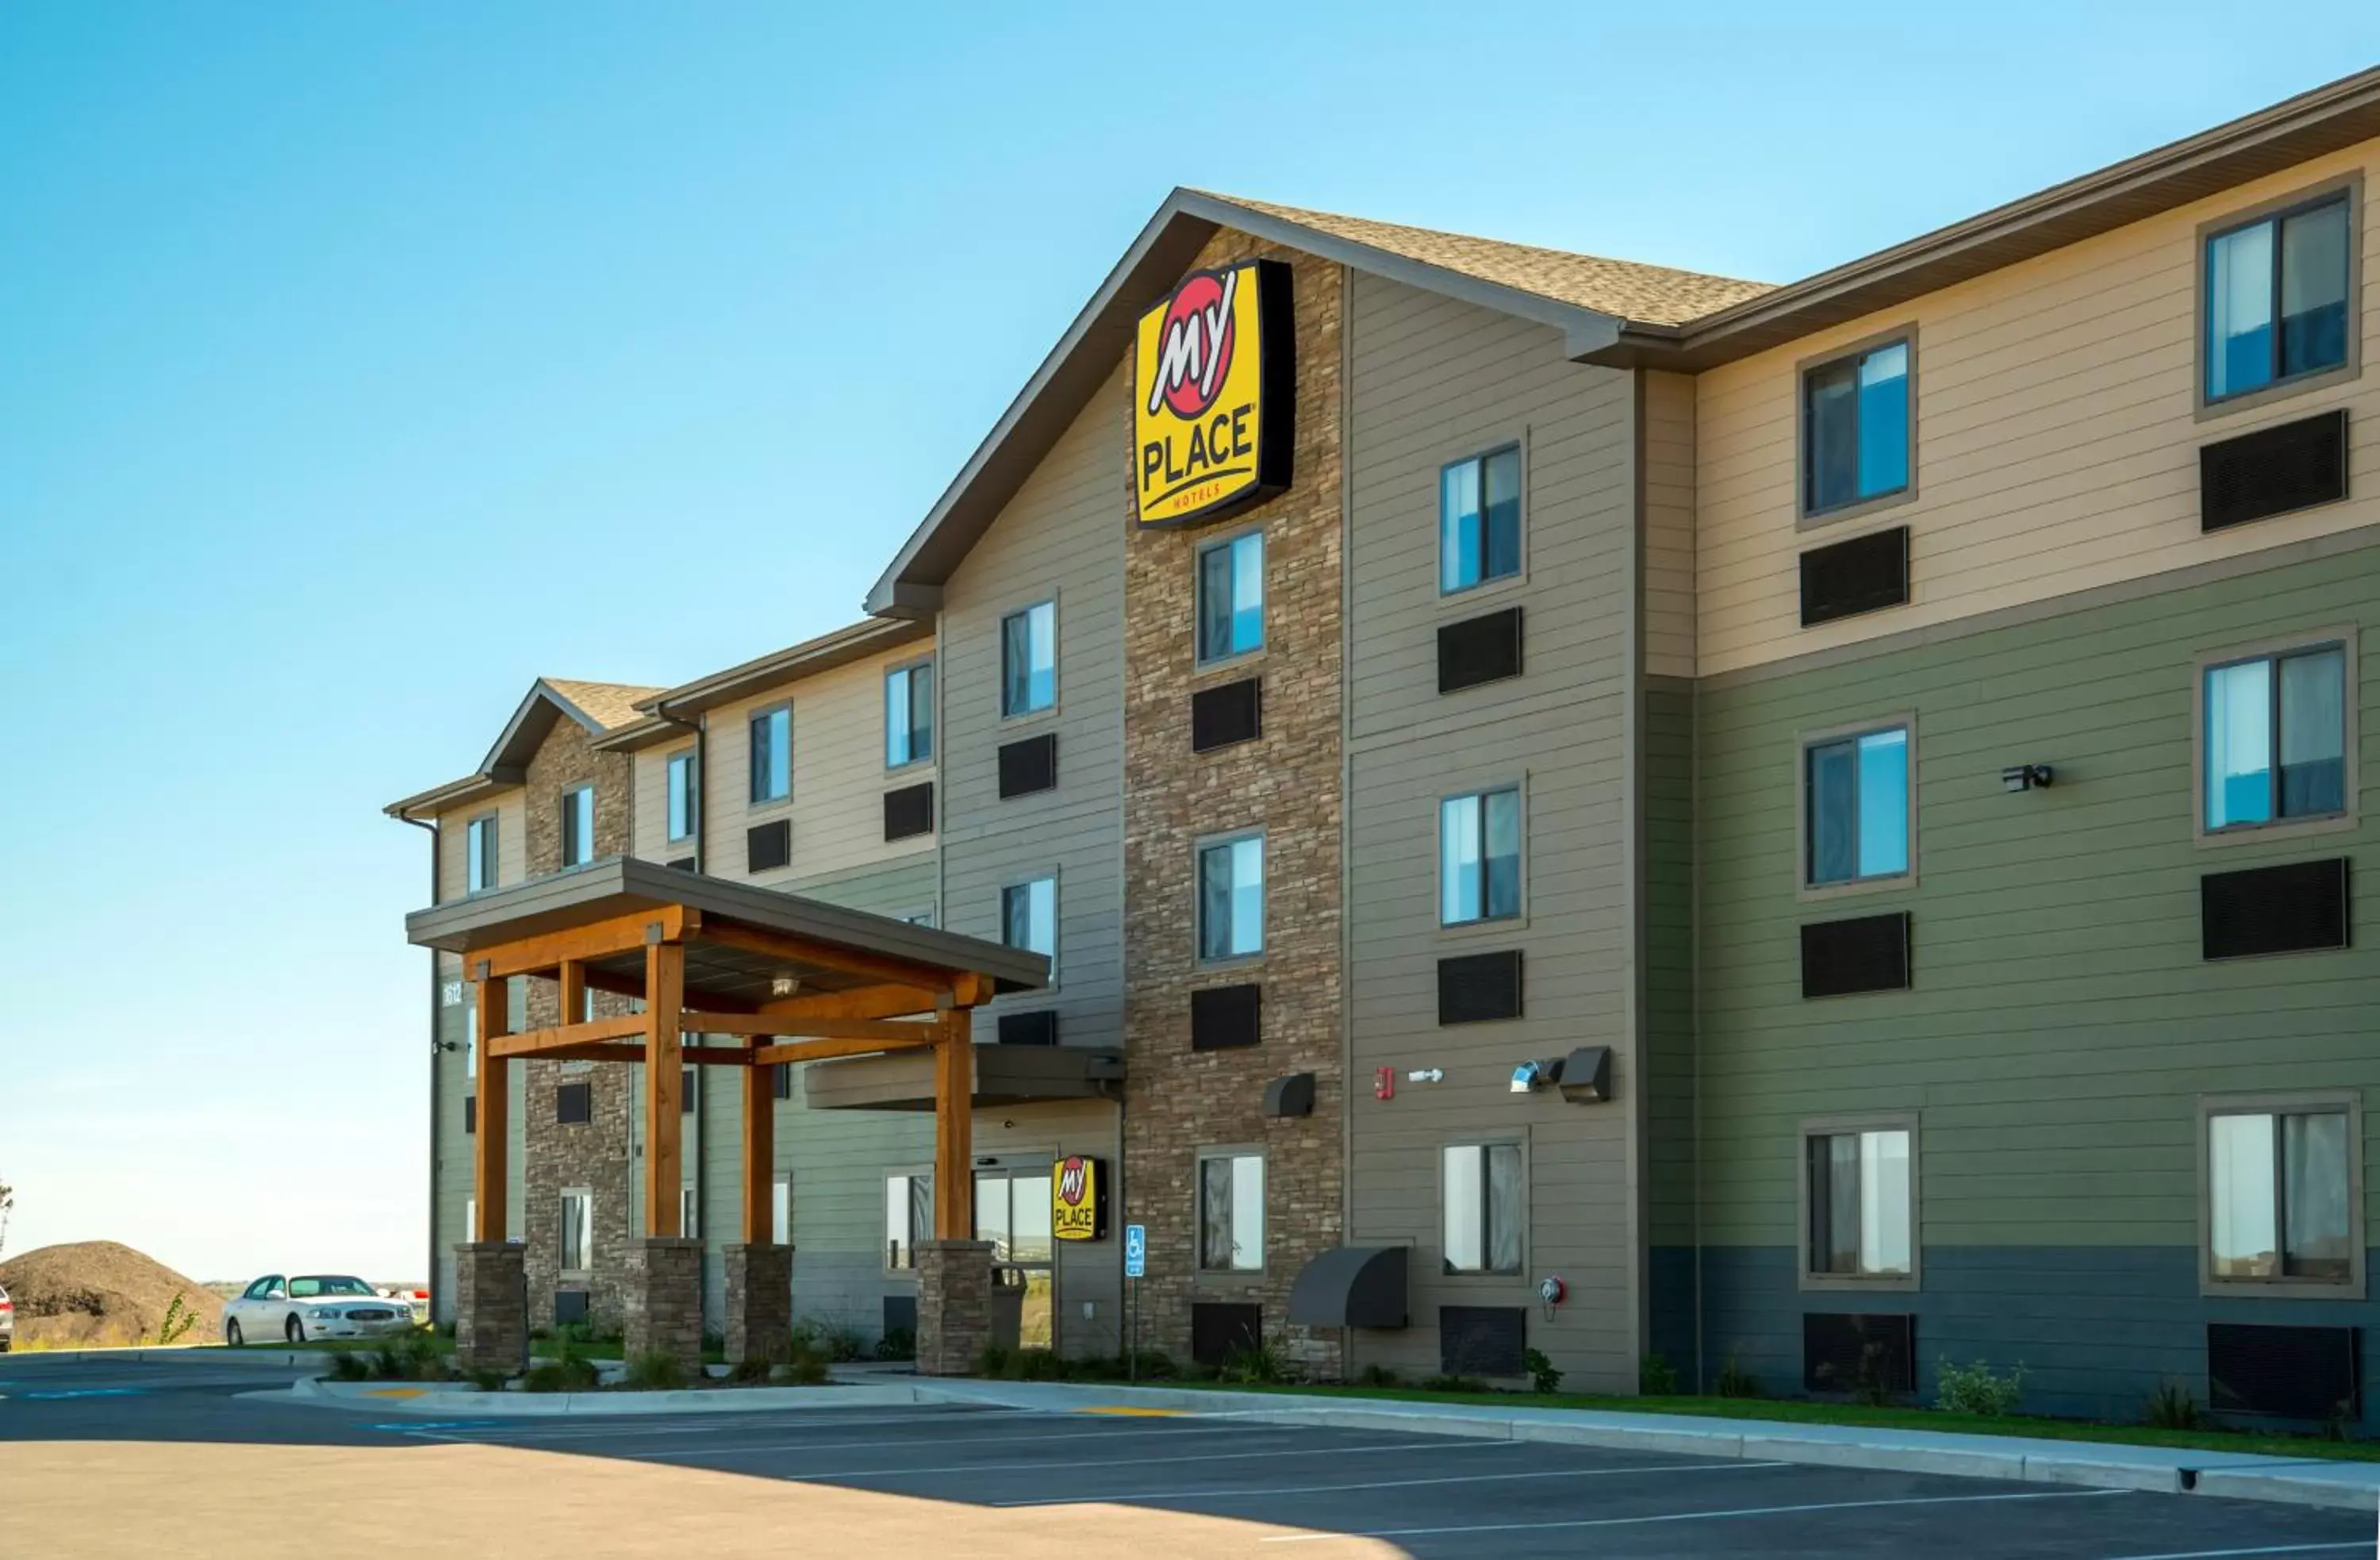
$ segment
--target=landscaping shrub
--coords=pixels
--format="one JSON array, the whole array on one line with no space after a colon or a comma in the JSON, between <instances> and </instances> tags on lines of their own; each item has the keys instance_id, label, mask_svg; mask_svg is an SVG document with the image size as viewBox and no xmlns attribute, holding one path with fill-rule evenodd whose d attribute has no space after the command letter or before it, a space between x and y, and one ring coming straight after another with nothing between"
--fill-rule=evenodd
<instances>
[{"instance_id":1,"label":"landscaping shrub","mask_svg":"<svg viewBox=\"0 0 2380 1560\"><path fill-rule=\"evenodd\" d=\"M1937 1362L1937 1408L1943 1411L1997 1418L2014 1409L2022 1397L2025 1369L2021 1362L2006 1376L1996 1374L1984 1359L1964 1368L1944 1358Z\"/></svg>"},{"instance_id":2,"label":"landscaping shrub","mask_svg":"<svg viewBox=\"0 0 2380 1560\"><path fill-rule=\"evenodd\" d=\"M753 1356L734 1363L731 1367L728 1379L733 1383L742 1385L754 1385L766 1383L771 1379L773 1363L764 1356Z\"/></svg>"},{"instance_id":3,"label":"landscaping shrub","mask_svg":"<svg viewBox=\"0 0 2380 1560\"><path fill-rule=\"evenodd\" d=\"M444 1381L451 1375L446 1358L440 1351L434 1333L425 1328L407 1333L393 1343L381 1345L366 1359L371 1378L385 1381Z\"/></svg>"},{"instance_id":4,"label":"landscaping shrub","mask_svg":"<svg viewBox=\"0 0 2380 1560\"><path fill-rule=\"evenodd\" d=\"M1677 1373L1661 1354L1650 1353L1640 1359L1639 1391L1642 1395L1675 1395L1679 1390L1679 1379ZM1526 1363L1529 1356L1537 1356L1537 1351L1531 1350L1524 1357ZM1540 1388L1542 1392L1552 1388Z\"/></svg>"},{"instance_id":5,"label":"landscaping shrub","mask_svg":"<svg viewBox=\"0 0 2380 1560\"><path fill-rule=\"evenodd\" d=\"M781 1358L771 1373L771 1380L783 1384L816 1385L824 1383L829 1378L829 1361L826 1353L808 1337L797 1335L790 1338L781 1353Z\"/></svg>"},{"instance_id":6,"label":"landscaping shrub","mask_svg":"<svg viewBox=\"0 0 2380 1560\"><path fill-rule=\"evenodd\" d=\"M371 1371L363 1357L348 1351L337 1351L330 1357L328 1379L344 1382L360 1382L371 1379Z\"/></svg>"},{"instance_id":7,"label":"landscaping shrub","mask_svg":"<svg viewBox=\"0 0 2380 1560\"><path fill-rule=\"evenodd\" d=\"M987 1342L978 1350L975 1363L976 1374L986 1379L1002 1379L1006 1374L1010 1352L1000 1344Z\"/></svg>"},{"instance_id":8,"label":"landscaping shrub","mask_svg":"<svg viewBox=\"0 0 2380 1560\"><path fill-rule=\"evenodd\" d=\"M2150 1395L2146 1403L2145 1419L2152 1427L2169 1430L2192 1431L2203 1428L2204 1420L2194 1395L2186 1383L2168 1376Z\"/></svg>"},{"instance_id":9,"label":"landscaping shrub","mask_svg":"<svg viewBox=\"0 0 2380 1560\"><path fill-rule=\"evenodd\" d=\"M1231 1351L1222 1368L1221 1380L1255 1384L1271 1384L1294 1381L1295 1372L1275 1345L1269 1342L1260 1341Z\"/></svg>"},{"instance_id":10,"label":"landscaping shrub","mask_svg":"<svg viewBox=\"0 0 2380 1560\"><path fill-rule=\"evenodd\" d=\"M176 1292L171 1299L158 1328L155 1342L160 1345L172 1345L178 1342L192 1330L198 1320L197 1313L185 1305L183 1294Z\"/></svg>"},{"instance_id":11,"label":"landscaping shrub","mask_svg":"<svg viewBox=\"0 0 2380 1560\"><path fill-rule=\"evenodd\" d=\"M1393 1388L1403 1385L1402 1375L1392 1369L1375 1363L1365 1367L1358 1375L1354 1384L1366 1387Z\"/></svg>"},{"instance_id":12,"label":"landscaping shrub","mask_svg":"<svg viewBox=\"0 0 2380 1560\"><path fill-rule=\"evenodd\" d=\"M1852 1396L1861 1405L1870 1407L1887 1407L1892 1404L1894 1395L1886 1374L1884 1345L1872 1340L1863 1347L1854 1379Z\"/></svg>"},{"instance_id":13,"label":"landscaping shrub","mask_svg":"<svg viewBox=\"0 0 2380 1560\"><path fill-rule=\"evenodd\" d=\"M1454 1374L1436 1374L1425 1378L1419 1385L1426 1391L1450 1393L1482 1394L1488 1390L1487 1383L1479 1378Z\"/></svg>"},{"instance_id":14,"label":"landscaping shrub","mask_svg":"<svg viewBox=\"0 0 2380 1560\"><path fill-rule=\"evenodd\" d=\"M1558 1392L1564 1372L1554 1367L1549 1358L1538 1349L1529 1348L1524 1351L1524 1363L1532 1379L1533 1390L1539 1395L1550 1395ZM1674 1374L1670 1378L1674 1385Z\"/></svg>"},{"instance_id":15,"label":"landscaping shrub","mask_svg":"<svg viewBox=\"0 0 2380 1560\"><path fill-rule=\"evenodd\" d=\"M1762 1388L1756 1376L1742 1366L1737 1354L1730 1352L1718 1375L1716 1384L1717 1395L1722 1397L1738 1398L1759 1398L1762 1395Z\"/></svg>"},{"instance_id":16,"label":"landscaping shrub","mask_svg":"<svg viewBox=\"0 0 2380 1560\"><path fill-rule=\"evenodd\" d=\"M876 1347L875 1358L883 1361L900 1361L914 1360L916 1357L916 1342L914 1333L907 1329L895 1328L886 1331Z\"/></svg>"},{"instance_id":17,"label":"landscaping shrub","mask_svg":"<svg viewBox=\"0 0 2380 1560\"><path fill-rule=\"evenodd\" d=\"M650 1350L638 1355L628 1361L624 1384L631 1390L659 1391L678 1390L687 1385L687 1371L675 1356L661 1350Z\"/></svg>"},{"instance_id":18,"label":"landscaping shrub","mask_svg":"<svg viewBox=\"0 0 2380 1560\"><path fill-rule=\"evenodd\" d=\"M491 1367L474 1368L468 1372L468 1380L480 1391L485 1393L495 1393L504 1391L509 1377L508 1372L500 1368Z\"/></svg>"},{"instance_id":19,"label":"landscaping shrub","mask_svg":"<svg viewBox=\"0 0 2380 1560\"><path fill-rule=\"evenodd\" d=\"M582 1359L565 1358L540 1361L534 1364L523 1378L523 1391L542 1393L564 1393L593 1391L601 1382L596 1367L591 1361Z\"/></svg>"},{"instance_id":20,"label":"landscaping shrub","mask_svg":"<svg viewBox=\"0 0 2380 1560\"><path fill-rule=\"evenodd\" d=\"M1177 1376L1178 1380L1192 1383L1213 1383L1220 1380L1222 1376L1221 1368L1214 1365L1194 1362L1180 1368Z\"/></svg>"}]
</instances>

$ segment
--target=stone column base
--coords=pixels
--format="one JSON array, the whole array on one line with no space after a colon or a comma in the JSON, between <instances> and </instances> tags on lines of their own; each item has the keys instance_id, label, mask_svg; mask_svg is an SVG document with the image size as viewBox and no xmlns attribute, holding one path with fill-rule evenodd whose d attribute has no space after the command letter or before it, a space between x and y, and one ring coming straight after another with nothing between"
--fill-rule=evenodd
<instances>
[{"instance_id":1,"label":"stone column base","mask_svg":"<svg viewBox=\"0 0 2380 1560\"><path fill-rule=\"evenodd\" d=\"M624 1354L630 1359L652 1351L675 1358L690 1376L699 1375L703 1367L702 1241L686 1237L650 1237L630 1243L623 1286Z\"/></svg>"},{"instance_id":2,"label":"stone column base","mask_svg":"<svg viewBox=\"0 0 2380 1560\"><path fill-rule=\"evenodd\" d=\"M527 1302L524 1245L501 1242L462 1242L456 1246L455 1365L465 1370L500 1369L513 1373L526 1369L528 1358Z\"/></svg>"},{"instance_id":3,"label":"stone column base","mask_svg":"<svg viewBox=\"0 0 2380 1560\"><path fill-rule=\"evenodd\" d=\"M920 1240L914 1247L918 1280L917 1368L918 1374L952 1376L973 1373L979 1352L990 1337L991 1243L969 1240Z\"/></svg>"},{"instance_id":4,"label":"stone column base","mask_svg":"<svg viewBox=\"0 0 2380 1560\"><path fill-rule=\"evenodd\" d=\"M724 1247L724 1331L726 1357L731 1365L750 1359L775 1359L790 1339L793 1318L792 1271L793 1247L786 1245L730 1243Z\"/></svg>"}]
</instances>

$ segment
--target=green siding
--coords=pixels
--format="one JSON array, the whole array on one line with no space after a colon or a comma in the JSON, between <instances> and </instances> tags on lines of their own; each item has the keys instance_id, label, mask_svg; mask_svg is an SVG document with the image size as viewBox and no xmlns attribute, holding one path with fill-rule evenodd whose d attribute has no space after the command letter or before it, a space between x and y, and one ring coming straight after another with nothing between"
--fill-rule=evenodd
<instances>
[{"instance_id":1,"label":"green siding","mask_svg":"<svg viewBox=\"0 0 2380 1560\"><path fill-rule=\"evenodd\" d=\"M1643 903L1645 980L1644 1060L1649 1181L1646 1237L1655 1246L1686 1245L1694 1240L1694 696L1682 687L1653 685L1645 689L1643 731L1644 815Z\"/></svg>"},{"instance_id":2,"label":"green siding","mask_svg":"<svg viewBox=\"0 0 2380 1560\"><path fill-rule=\"evenodd\" d=\"M2192 835L2192 689L2199 653L2351 625L2360 627L2362 774L2374 774L2380 684L2372 632L2380 616L2380 547L1962 637L1817 670L1703 689L1699 706L1704 1239L1710 1244L1790 1246L1794 1238L1794 1135L1803 1117L1869 1110L1922 1109L1922 1240L1928 1246L2186 1246L2197 1242L2195 1099L2201 1093L2370 1086L2380 1079L2370 1016L2380 957L2367 948L2211 964L2199 957L2200 873L2345 854L2368 866L2374 827L2203 847ZM1918 884L1909 888L1805 904L1795 894L1797 734L1910 710L1917 716ZM1907 908L1913 914L1913 990L1820 1001L1799 998L1797 930L1803 921ZM2056 765L2052 789L2010 795L1998 773L2025 761ZM2350 868L2355 916L2369 929L2379 899L2370 876Z\"/></svg>"}]
</instances>

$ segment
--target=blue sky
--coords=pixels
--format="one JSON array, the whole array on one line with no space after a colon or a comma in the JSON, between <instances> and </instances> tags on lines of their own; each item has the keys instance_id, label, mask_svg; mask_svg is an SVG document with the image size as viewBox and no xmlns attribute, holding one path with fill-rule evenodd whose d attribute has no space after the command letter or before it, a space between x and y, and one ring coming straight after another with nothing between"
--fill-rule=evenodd
<instances>
[{"instance_id":1,"label":"blue sky","mask_svg":"<svg viewBox=\"0 0 2380 1560\"><path fill-rule=\"evenodd\" d=\"M2236 6L2168 4L1934 6L1711 7L1529 6L815 8L790 5L10 3L0 11L0 660L15 704L1 775L0 1176L20 1193L6 1247L122 1238L203 1278L307 1264L417 1277L425 1264L425 973L399 919L426 897L426 836L380 816L387 800L468 771L536 675L669 683L838 625L1171 186L1179 184L1767 280L1799 276L2354 70L2380 58L2380 14L2365 4L2301 3L2286 27L2239 27Z\"/></svg>"}]
</instances>

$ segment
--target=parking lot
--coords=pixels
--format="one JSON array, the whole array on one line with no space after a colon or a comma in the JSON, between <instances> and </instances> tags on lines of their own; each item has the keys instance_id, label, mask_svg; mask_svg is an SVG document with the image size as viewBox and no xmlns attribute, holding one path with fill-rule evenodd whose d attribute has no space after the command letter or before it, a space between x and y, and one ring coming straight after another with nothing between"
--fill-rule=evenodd
<instances>
[{"instance_id":1,"label":"parking lot","mask_svg":"<svg viewBox=\"0 0 2380 1560\"><path fill-rule=\"evenodd\" d=\"M2369 1517L2278 1505L1469 1440L1270 1426L1223 1419L932 1407L782 1413L439 1420L270 1402L245 1395L286 1377L198 1359L58 1367L21 1359L0 1368L0 1547L12 1555L79 1557L160 1554L316 1556L367 1547L431 1555L991 1555L1837 1556L2215 1557L2365 1554L2374 1542Z\"/></svg>"}]
</instances>

